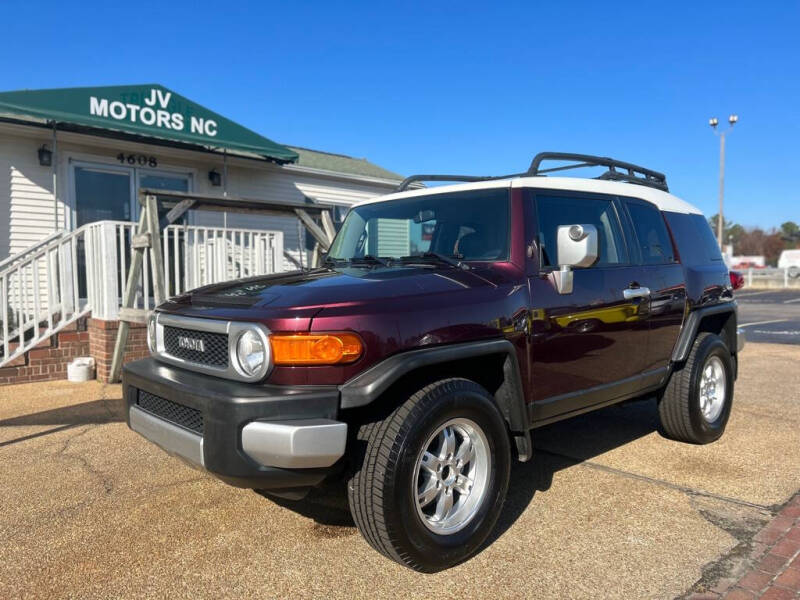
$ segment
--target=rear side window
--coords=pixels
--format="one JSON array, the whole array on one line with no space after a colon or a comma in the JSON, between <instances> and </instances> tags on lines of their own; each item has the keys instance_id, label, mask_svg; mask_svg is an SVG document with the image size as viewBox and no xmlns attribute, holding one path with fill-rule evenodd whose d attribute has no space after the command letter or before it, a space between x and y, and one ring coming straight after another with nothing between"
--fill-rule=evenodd
<instances>
[{"instance_id":1,"label":"rear side window","mask_svg":"<svg viewBox=\"0 0 800 600\"><path fill-rule=\"evenodd\" d=\"M617 213L611 200L590 198L543 196L536 195L536 202L539 232L538 243L539 243L542 267L558 267L557 244L557 230L560 225L591 224L597 228L599 257L594 266L605 266L629 263L623 239Z\"/></svg>"},{"instance_id":2,"label":"rear side window","mask_svg":"<svg viewBox=\"0 0 800 600\"><path fill-rule=\"evenodd\" d=\"M675 258L671 240L660 210L649 203L632 200L627 200L626 204L631 217L643 264L664 264L674 262Z\"/></svg>"},{"instance_id":3,"label":"rear side window","mask_svg":"<svg viewBox=\"0 0 800 600\"><path fill-rule=\"evenodd\" d=\"M705 264L716 261L722 262L721 253L713 233L706 219L701 215L670 212L666 211L664 214L674 237L682 263L689 265Z\"/></svg>"}]
</instances>

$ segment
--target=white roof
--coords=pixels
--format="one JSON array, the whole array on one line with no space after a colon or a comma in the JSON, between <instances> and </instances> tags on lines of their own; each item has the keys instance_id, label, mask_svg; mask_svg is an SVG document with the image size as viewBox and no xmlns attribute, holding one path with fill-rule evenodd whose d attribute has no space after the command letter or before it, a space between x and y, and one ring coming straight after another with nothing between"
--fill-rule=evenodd
<instances>
[{"instance_id":1,"label":"white roof","mask_svg":"<svg viewBox=\"0 0 800 600\"><path fill-rule=\"evenodd\" d=\"M661 210L689 214L703 214L700 210L682 199L663 191L642 185L621 182L582 178L550 177L534 176L509 179L500 179L432 187L388 194L359 203L359 205L427 195L473 190L508 187L513 188L528 188L562 190L605 194L637 198L653 203Z\"/></svg>"}]
</instances>

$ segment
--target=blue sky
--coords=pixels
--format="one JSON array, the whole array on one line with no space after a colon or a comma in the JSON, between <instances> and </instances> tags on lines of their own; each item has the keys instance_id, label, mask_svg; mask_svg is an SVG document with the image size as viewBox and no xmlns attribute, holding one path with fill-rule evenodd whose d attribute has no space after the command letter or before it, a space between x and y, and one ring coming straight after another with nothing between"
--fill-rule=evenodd
<instances>
[{"instance_id":1,"label":"blue sky","mask_svg":"<svg viewBox=\"0 0 800 600\"><path fill-rule=\"evenodd\" d=\"M158 82L276 141L365 157L396 172L457 172L487 174L524 170L535 152L546 149L609 155L667 172L671 190L712 214L717 206L718 141L707 124L707 118L736 112L741 120L727 142L726 217L746 225L775 226L786 220L800 221L800 195L796 178L800 167L800 2L640 2L500 3L440 2L410 3L254 2L248 5L213 2L58 3L5 1L3 14L13 14L16 27L5 26L0 41L0 90Z\"/></svg>"}]
</instances>

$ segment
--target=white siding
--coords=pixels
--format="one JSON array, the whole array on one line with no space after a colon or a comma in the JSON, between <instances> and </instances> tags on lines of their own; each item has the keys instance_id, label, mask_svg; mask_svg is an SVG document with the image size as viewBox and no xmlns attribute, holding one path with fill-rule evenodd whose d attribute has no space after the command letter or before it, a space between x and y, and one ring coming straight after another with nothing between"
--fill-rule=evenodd
<instances>
[{"instance_id":1,"label":"white siding","mask_svg":"<svg viewBox=\"0 0 800 600\"><path fill-rule=\"evenodd\" d=\"M52 168L39 166L37 150L47 139L9 138L0 138L0 211L0 226L4 230L0 237L0 259L23 250L54 232L54 205ZM59 210L59 227L63 229L64 219L63 204Z\"/></svg>"},{"instance_id":2,"label":"white siding","mask_svg":"<svg viewBox=\"0 0 800 600\"><path fill-rule=\"evenodd\" d=\"M409 219L376 219L369 232L369 253L379 257L388 256L397 257L410 255L410 246L409 223Z\"/></svg>"},{"instance_id":3,"label":"white siding","mask_svg":"<svg viewBox=\"0 0 800 600\"><path fill-rule=\"evenodd\" d=\"M44 143L52 149L51 133L45 129L0 124L0 260L10 253L19 252L53 232L54 211L52 169L38 165L37 149ZM223 158L219 155L194 152L117 140L58 132L58 173L59 227L64 229L72 219L71 160L118 165L116 155L120 152L145 154L157 157L160 169L191 173L195 193L222 195L223 188L210 186L207 173L212 169L223 174ZM318 201L347 205L390 192L392 187L350 180L344 175L329 177L283 169L271 163L229 157L227 192L231 195L276 202L287 201L302 202L305 197ZM231 227L258 228L283 231L285 252L295 260L284 257L284 269L295 269L305 246L305 228L298 229L298 219L281 214L270 215L229 213L226 224ZM192 215L193 224L220 226L225 220L223 213L198 212ZM309 252L303 255L303 264L308 266Z\"/></svg>"},{"instance_id":4,"label":"white siding","mask_svg":"<svg viewBox=\"0 0 800 600\"><path fill-rule=\"evenodd\" d=\"M0 153L0 260L6 258L10 252L9 248L10 234L10 198L11 164L7 157Z\"/></svg>"}]
</instances>

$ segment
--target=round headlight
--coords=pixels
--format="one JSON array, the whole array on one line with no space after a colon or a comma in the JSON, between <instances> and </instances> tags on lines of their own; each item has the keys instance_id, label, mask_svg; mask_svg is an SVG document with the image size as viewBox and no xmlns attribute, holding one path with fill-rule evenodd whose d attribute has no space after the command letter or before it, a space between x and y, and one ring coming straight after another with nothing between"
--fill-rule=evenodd
<instances>
[{"instance_id":1,"label":"round headlight","mask_svg":"<svg viewBox=\"0 0 800 600\"><path fill-rule=\"evenodd\" d=\"M243 333L239 338L237 344L237 357L239 365L242 370L246 375L251 376L256 375L262 368L267 358L265 345L263 339L255 332L250 330Z\"/></svg>"},{"instance_id":2,"label":"round headlight","mask_svg":"<svg viewBox=\"0 0 800 600\"><path fill-rule=\"evenodd\" d=\"M147 333L147 341L148 347L151 353L156 353L156 317L154 313L148 320Z\"/></svg>"}]
</instances>

